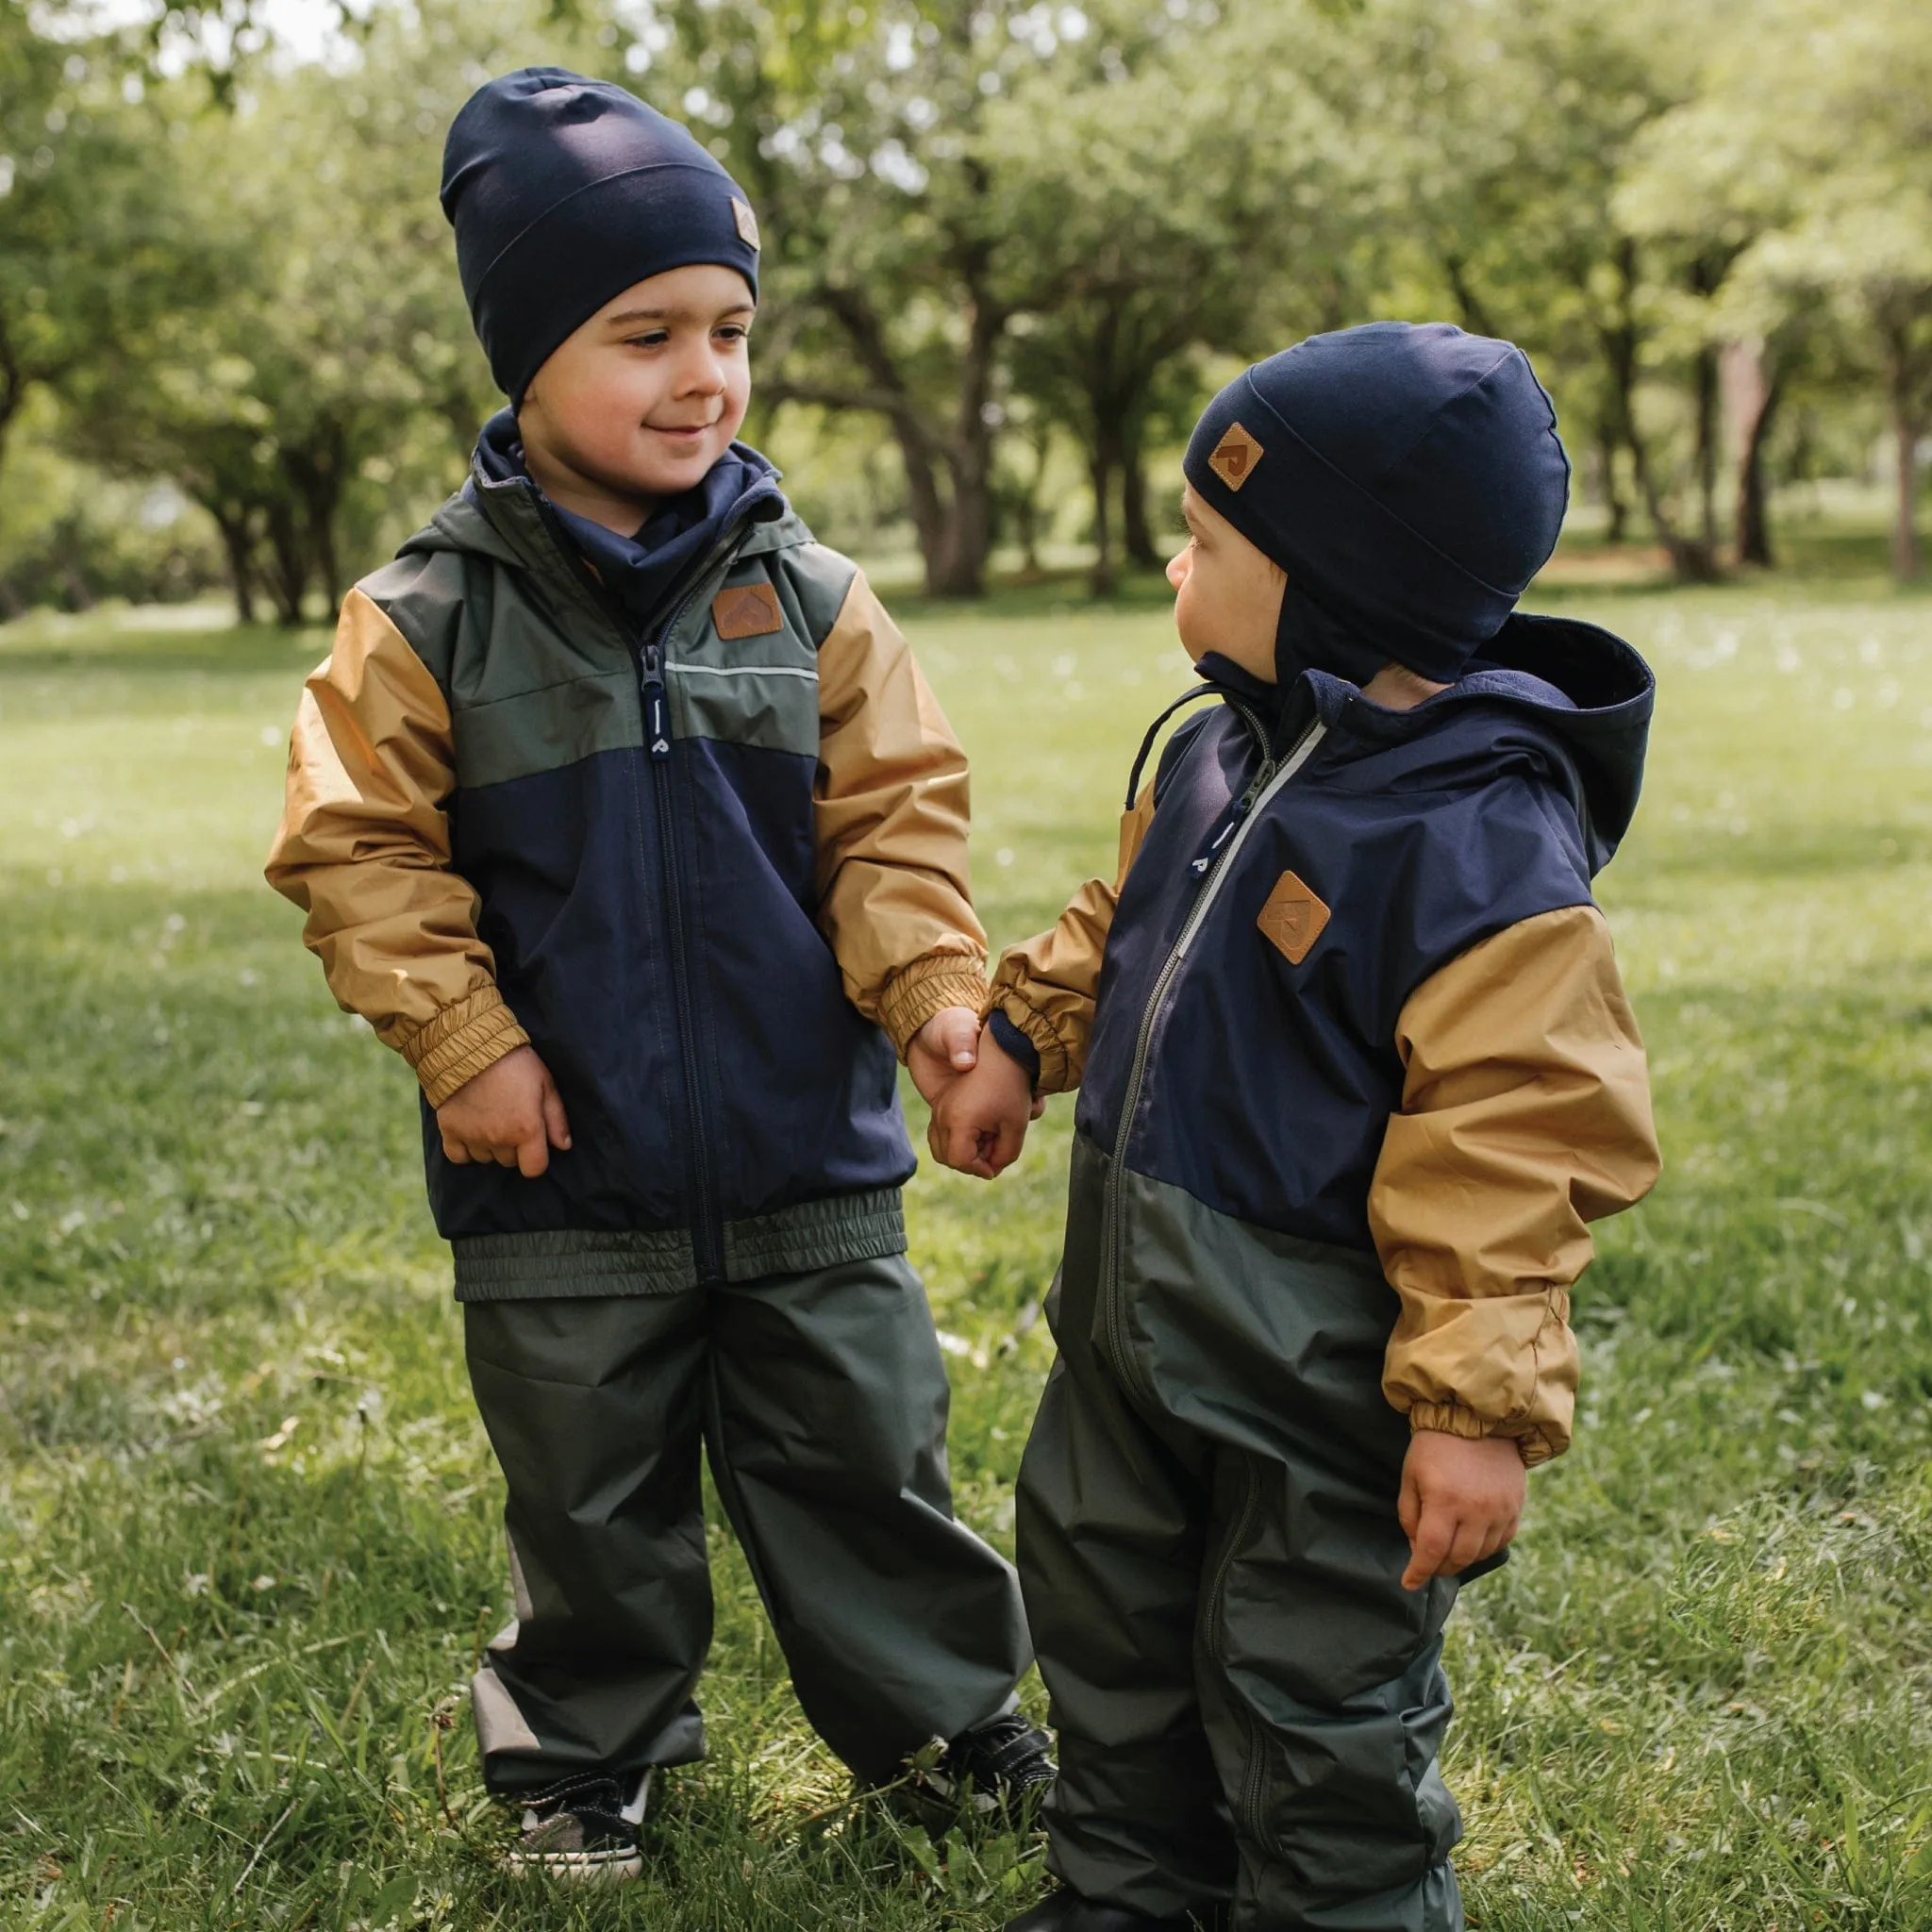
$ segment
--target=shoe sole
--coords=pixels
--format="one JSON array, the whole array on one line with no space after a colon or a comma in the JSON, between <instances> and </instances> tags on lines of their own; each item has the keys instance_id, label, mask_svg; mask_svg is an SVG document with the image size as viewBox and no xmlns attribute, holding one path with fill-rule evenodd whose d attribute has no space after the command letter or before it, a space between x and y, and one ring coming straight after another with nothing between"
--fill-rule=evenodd
<instances>
[{"instance_id":1,"label":"shoe sole","mask_svg":"<svg viewBox=\"0 0 1932 1932\"><path fill-rule=\"evenodd\" d=\"M610 1851L541 1854L510 1853L508 1863L512 1875L522 1877L541 1877L568 1885L596 1885L641 1878L643 1866L641 1853L633 1849L614 1849Z\"/></svg>"}]
</instances>

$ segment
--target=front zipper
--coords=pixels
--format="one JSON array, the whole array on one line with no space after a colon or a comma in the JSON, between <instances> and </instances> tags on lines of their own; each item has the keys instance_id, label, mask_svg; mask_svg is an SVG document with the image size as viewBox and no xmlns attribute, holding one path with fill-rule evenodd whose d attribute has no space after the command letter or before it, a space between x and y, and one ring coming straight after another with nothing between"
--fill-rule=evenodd
<instances>
[{"instance_id":1,"label":"front zipper","mask_svg":"<svg viewBox=\"0 0 1932 1932\"><path fill-rule=\"evenodd\" d=\"M540 494L535 497L541 522L574 576L587 588L638 657L644 738L658 810L660 888L664 895L679 1049L684 1077L691 1174L691 1229L694 1268L699 1282L724 1278L724 1236L710 1173L708 1123L704 1106L675 821L671 758L673 741L664 673L668 641L698 595L737 547L746 524L738 521L695 573L666 621L648 641L634 627L619 603L588 568Z\"/></svg>"},{"instance_id":2,"label":"front zipper","mask_svg":"<svg viewBox=\"0 0 1932 1932\"><path fill-rule=\"evenodd\" d=\"M1108 1351L1117 1376L1128 1391L1151 1403L1154 1392L1133 1359L1126 1329L1124 1299L1121 1287L1121 1257L1124 1236L1125 1204L1122 1175L1155 1033L1163 1004L1241 847L1265 808L1307 761L1326 731L1324 724L1314 722L1278 767L1265 760L1260 774L1228 810L1229 825L1193 860L1205 876L1200 891L1157 978L1141 1016L1104 1191L1099 1293ZM1253 729L1257 723L1244 707L1237 707Z\"/></svg>"},{"instance_id":3,"label":"front zipper","mask_svg":"<svg viewBox=\"0 0 1932 1932\"><path fill-rule=\"evenodd\" d=\"M709 1139L702 1094L702 1080L675 808L672 742L664 674L668 641L713 572L737 545L741 523L713 550L652 641L640 646L641 684L647 751L658 810L659 841L680 1049L684 1070L691 1152L693 1262L699 1282L724 1279L723 1223L716 1205L709 1160Z\"/></svg>"}]
</instances>

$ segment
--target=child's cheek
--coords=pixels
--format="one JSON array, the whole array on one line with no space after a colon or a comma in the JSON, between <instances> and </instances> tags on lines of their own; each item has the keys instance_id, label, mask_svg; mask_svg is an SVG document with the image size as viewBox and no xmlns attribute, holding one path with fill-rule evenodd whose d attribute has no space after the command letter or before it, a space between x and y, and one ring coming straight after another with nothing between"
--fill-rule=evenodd
<instances>
[{"instance_id":1,"label":"child's cheek","mask_svg":"<svg viewBox=\"0 0 1932 1932\"><path fill-rule=\"evenodd\" d=\"M1198 659L1210 646L1201 634L1201 617L1196 578L1191 574L1182 582L1177 591L1174 609L1175 625L1183 647L1191 659Z\"/></svg>"}]
</instances>

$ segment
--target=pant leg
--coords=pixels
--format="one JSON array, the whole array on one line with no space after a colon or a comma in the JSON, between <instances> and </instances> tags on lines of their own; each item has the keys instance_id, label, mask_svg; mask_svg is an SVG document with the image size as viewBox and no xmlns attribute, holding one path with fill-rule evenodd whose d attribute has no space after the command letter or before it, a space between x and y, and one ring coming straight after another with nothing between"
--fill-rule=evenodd
<instances>
[{"instance_id":1,"label":"pant leg","mask_svg":"<svg viewBox=\"0 0 1932 1932\"><path fill-rule=\"evenodd\" d=\"M1411 1594L1399 1585L1408 1552L1396 1511L1409 1427L1383 1396L1380 1380L1396 1306L1373 1253L1300 1241L1224 1217L1173 1185L1130 1171L1120 1176L1119 1344L1165 1438L1203 1444L1210 1522L1195 1662L1206 1729L1241 1851L1231 1924L1243 1932L1456 1932L1461 1922L1447 1861L1460 1821L1434 1766L1451 1707L1440 1667L1441 1636L1457 1587L1441 1581Z\"/></svg>"},{"instance_id":2,"label":"pant leg","mask_svg":"<svg viewBox=\"0 0 1932 1932\"><path fill-rule=\"evenodd\" d=\"M1398 1584L1407 1547L1394 1517L1395 1490L1366 1478L1369 1467L1297 1455L1286 1437L1269 1453L1232 1447L1221 1453L1221 1546L1201 1632L1201 1689L1220 1777L1234 1810L1241 1860L1233 1924L1242 1932L1457 1932L1462 1921L1448 1854L1459 1834L1459 1817L1435 1765L1452 1706L1441 1665L1441 1632L1457 1586L1441 1580L1411 1594Z\"/></svg>"},{"instance_id":3,"label":"pant leg","mask_svg":"<svg viewBox=\"0 0 1932 1932\"><path fill-rule=\"evenodd\" d=\"M712 1608L699 1481L708 1319L702 1294L466 1303L466 1349L475 1399L508 1487L506 1514L517 1612L472 1685L486 1781L497 1792L529 1791L579 1773L689 1762L704 1756L703 1727L691 1695L710 1641Z\"/></svg>"},{"instance_id":4,"label":"pant leg","mask_svg":"<svg viewBox=\"0 0 1932 1932\"><path fill-rule=\"evenodd\" d=\"M945 1441L949 1390L922 1282L903 1257L891 1256L715 1289L709 1439L713 1474L788 1659L795 1690L809 1721L833 1750L863 1778L889 1779L908 1756L935 1737L950 1737L1005 1707L1030 1657L1013 1569L953 1515Z\"/></svg>"},{"instance_id":5,"label":"pant leg","mask_svg":"<svg viewBox=\"0 0 1932 1932\"><path fill-rule=\"evenodd\" d=\"M1232 1893L1237 1852L1199 1709L1193 1651L1212 1499L1208 1439L1160 1410L1131 1403L1117 1377L1098 1304L1104 1200L1102 1171L1084 1141L1075 1140L1063 1263L1046 1309L1058 1352L1022 1460L1017 1512L1020 1567L1033 1635L1058 1732L1059 1777L1044 1811L1051 1869L1077 1891L1105 1903L1158 1916L1213 1909Z\"/></svg>"},{"instance_id":6,"label":"pant leg","mask_svg":"<svg viewBox=\"0 0 1932 1932\"><path fill-rule=\"evenodd\" d=\"M1158 1916L1215 1909L1232 1892L1237 1851L1198 1704L1193 1651L1209 1498L1204 1481L1126 1404L1079 1322L1069 1317L1024 1457L1018 1497L1019 1556L1027 1610L1057 1731L1059 1776L1044 1810L1051 1870L1084 1897Z\"/></svg>"}]
</instances>

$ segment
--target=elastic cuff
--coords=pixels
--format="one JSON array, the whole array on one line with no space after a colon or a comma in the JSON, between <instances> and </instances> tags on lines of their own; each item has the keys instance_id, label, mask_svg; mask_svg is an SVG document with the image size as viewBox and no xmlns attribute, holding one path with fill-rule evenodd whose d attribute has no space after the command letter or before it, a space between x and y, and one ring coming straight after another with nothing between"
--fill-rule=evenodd
<instances>
[{"instance_id":1,"label":"elastic cuff","mask_svg":"<svg viewBox=\"0 0 1932 1932\"><path fill-rule=\"evenodd\" d=\"M431 1108L440 1107L462 1086L516 1048L529 1044L529 1040L494 985L484 987L443 1009L400 1045L404 1057L415 1071Z\"/></svg>"},{"instance_id":2,"label":"elastic cuff","mask_svg":"<svg viewBox=\"0 0 1932 1932\"><path fill-rule=\"evenodd\" d=\"M1513 1441L1526 1468L1553 1459L1557 1451L1543 1428L1538 1424L1502 1424L1460 1405L1417 1403L1410 1407L1407 1415L1413 1434L1425 1431L1449 1434L1466 1440L1482 1440L1501 1434Z\"/></svg>"},{"instance_id":3,"label":"elastic cuff","mask_svg":"<svg viewBox=\"0 0 1932 1932\"><path fill-rule=\"evenodd\" d=\"M1071 1063L1069 1054L1049 1021L1033 1009L1010 985L994 987L988 1018L995 1011L1024 1038L1037 1054L1039 1064L1034 1082L1036 1092L1051 1093L1068 1091Z\"/></svg>"},{"instance_id":4,"label":"elastic cuff","mask_svg":"<svg viewBox=\"0 0 1932 1932\"><path fill-rule=\"evenodd\" d=\"M996 1045L1026 1074L1031 1087L1038 1091L1041 1073L1041 1056L1031 1041L1012 1022L1002 1009L994 1008L988 1016L987 1023Z\"/></svg>"},{"instance_id":5,"label":"elastic cuff","mask_svg":"<svg viewBox=\"0 0 1932 1932\"><path fill-rule=\"evenodd\" d=\"M979 1014L985 1003L984 955L932 954L911 962L889 980L879 998L879 1021L902 1061L912 1039L934 1014L956 1005Z\"/></svg>"}]
</instances>

